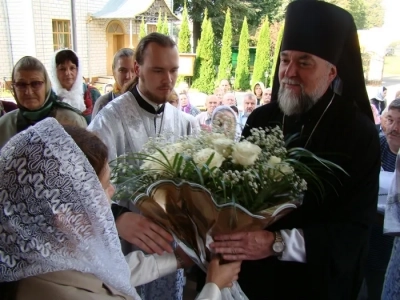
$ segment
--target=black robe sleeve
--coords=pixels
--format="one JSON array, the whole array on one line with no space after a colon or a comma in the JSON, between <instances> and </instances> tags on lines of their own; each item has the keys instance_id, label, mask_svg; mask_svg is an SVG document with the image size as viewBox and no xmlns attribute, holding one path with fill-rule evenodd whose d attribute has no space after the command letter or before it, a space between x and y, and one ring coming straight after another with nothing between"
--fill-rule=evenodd
<instances>
[{"instance_id":1,"label":"black robe sleeve","mask_svg":"<svg viewBox=\"0 0 400 300\"><path fill-rule=\"evenodd\" d=\"M338 164L345 169L349 176L342 174L337 176L341 182L333 187L325 183L326 192L322 199L310 190L306 192L303 205L266 229L272 231L297 228L303 230L306 248L306 263L280 261L275 257L254 261L244 262L239 277L239 283L249 299L356 299L361 284L368 243L368 232L369 226L375 215L379 184L380 156L379 139L372 121L362 114L354 107L341 99L338 99L321 122L312 138L311 151ZM282 114L277 103L272 103L257 109L249 116L246 127L243 131L243 136L250 136L250 128L269 127L282 123ZM304 132L311 132L320 114L316 114L316 119L306 118ZM312 125L307 126L309 120Z\"/></svg>"},{"instance_id":2,"label":"black robe sleeve","mask_svg":"<svg viewBox=\"0 0 400 300\"><path fill-rule=\"evenodd\" d=\"M119 205L115 203L112 203L111 208L115 221L121 215L126 212L130 212L131 211L127 208Z\"/></svg>"}]
</instances>

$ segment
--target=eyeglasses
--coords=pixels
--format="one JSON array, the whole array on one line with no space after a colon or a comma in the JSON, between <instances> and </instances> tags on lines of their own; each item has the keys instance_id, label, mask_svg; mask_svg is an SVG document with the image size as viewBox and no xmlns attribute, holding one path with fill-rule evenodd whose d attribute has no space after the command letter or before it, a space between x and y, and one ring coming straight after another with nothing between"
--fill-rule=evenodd
<instances>
[{"instance_id":1,"label":"eyeglasses","mask_svg":"<svg viewBox=\"0 0 400 300\"><path fill-rule=\"evenodd\" d=\"M35 91L39 89L43 86L44 82L45 81L33 81L30 83L20 82L16 82L12 84L17 90L24 91L30 86L32 90L36 90Z\"/></svg>"}]
</instances>

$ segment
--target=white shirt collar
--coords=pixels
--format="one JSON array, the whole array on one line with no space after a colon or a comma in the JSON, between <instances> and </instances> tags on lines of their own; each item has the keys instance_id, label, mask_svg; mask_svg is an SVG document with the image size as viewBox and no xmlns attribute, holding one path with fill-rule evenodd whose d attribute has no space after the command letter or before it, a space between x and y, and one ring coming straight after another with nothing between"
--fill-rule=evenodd
<instances>
[{"instance_id":1,"label":"white shirt collar","mask_svg":"<svg viewBox=\"0 0 400 300\"><path fill-rule=\"evenodd\" d=\"M148 103L153 107L154 107L155 111L158 111L159 109L162 105L163 104L157 104L148 99L147 97L143 95L139 89L138 84L137 86L137 90L140 96Z\"/></svg>"}]
</instances>

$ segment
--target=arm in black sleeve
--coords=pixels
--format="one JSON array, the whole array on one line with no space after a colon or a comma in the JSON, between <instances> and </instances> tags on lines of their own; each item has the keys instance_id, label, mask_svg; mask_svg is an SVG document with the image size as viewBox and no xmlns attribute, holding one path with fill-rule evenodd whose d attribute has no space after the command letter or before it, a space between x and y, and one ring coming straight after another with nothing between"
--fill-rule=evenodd
<instances>
[{"instance_id":1,"label":"arm in black sleeve","mask_svg":"<svg viewBox=\"0 0 400 300\"><path fill-rule=\"evenodd\" d=\"M119 205L115 203L112 203L111 208L114 218L114 220L117 220L118 217L124 213L129 212L131 211L127 208Z\"/></svg>"}]
</instances>

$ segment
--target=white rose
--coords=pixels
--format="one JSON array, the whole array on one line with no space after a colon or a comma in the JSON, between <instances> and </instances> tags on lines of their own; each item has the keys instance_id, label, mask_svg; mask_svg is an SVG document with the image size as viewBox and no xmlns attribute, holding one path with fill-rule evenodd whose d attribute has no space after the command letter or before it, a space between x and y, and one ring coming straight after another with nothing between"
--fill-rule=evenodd
<instances>
[{"instance_id":1,"label":"white rose","mask_svg":"<svg viewBox=\"0 0 400 300\"><path fill-rule=\"evenodd\" d=\"M275 156L271 156L268 161L267 163L272 166L276 166L274 165L279 164L281 163L281 158Z\"/></svg>"},{"instance_id":2,"label":"white rose","mask_svg":"<svg viewBox=\"0 0 400 300\"><path fill-rule=\"evenodd\" d=\"M249 166L254 164L258 157L261 152L261 148L258 146L251 143L247 141L243 141L238 143L233 146L233 154L232 152L233 163L238 164L245 166Z\"/></svg>"},{"instance_id":3,"label":"white rose","mask_svg":"<svg viewBox=\"0 0 400 300\"><path fill-rule=\"evenodd\" d=\"M212 142L213 145L215 150L219 153L223 155L224 157L228 157L231 153L231 147L233 144L233 140L225 137L224 138L220 138L216 139Z\"/></svg>"},{"instance_id":4,"label":"white rose","mask_svg":"<svg viewBox=\"0 0 400 300\"><path fill-rule=\"evenodd\" d=\"M209 159L212 154L214 154L214 155L211 161L208 165L208 166L211 170L214 166L215 167L219 168L222 164L225 159L224 158L224 157L213 149L210 148L206 148L199 151L193 155L193 159L196 164L201 168Z\"/></svg>"}]
</instances>

